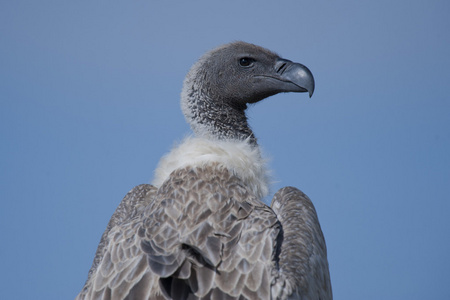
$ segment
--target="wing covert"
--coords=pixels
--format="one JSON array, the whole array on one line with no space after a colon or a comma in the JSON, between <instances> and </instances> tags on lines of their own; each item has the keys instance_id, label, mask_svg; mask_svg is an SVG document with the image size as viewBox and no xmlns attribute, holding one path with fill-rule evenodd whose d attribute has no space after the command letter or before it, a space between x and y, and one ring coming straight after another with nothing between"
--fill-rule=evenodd
<instances>
[{"instance_id":1,"label":"wing covert","mask_svg":"<svg viewBox=\"0 0 450 300\"><path fill-rule=\"evenodd\" d=\"M281 272L285 274L287 282L287 293L293 293L293 297L301 297L301 299L320 299L325 300L332 299L332 294L330 278L327 257L327 252L324 238L313 203L305 194L296 188L292 187L286 187L279 190L274 196L271 206L281 223L283 228L283 235L280 253L280 259L279 263Z\"/></svg>"},{"instance_id":2,"label":"wing covert","mask_svg":"<svg viewBox=\"0 0 450 300\"><path fill-rule=\"evenodd\" d=\"M136 233L140 226L140 216L144 208L150 203L156 192L156 187L147 184L143 184L135 187L126 195L117 208L110 220L98 246L92 266L88 274L88 278L83 289L75 300L90 299L124 299L127 293L142 294L142 289L139 289L145 281L151 281L152 277L145 272L148 270L146 259L141 254L140 246L136 237Z\"/></svg>"}]
</instances>

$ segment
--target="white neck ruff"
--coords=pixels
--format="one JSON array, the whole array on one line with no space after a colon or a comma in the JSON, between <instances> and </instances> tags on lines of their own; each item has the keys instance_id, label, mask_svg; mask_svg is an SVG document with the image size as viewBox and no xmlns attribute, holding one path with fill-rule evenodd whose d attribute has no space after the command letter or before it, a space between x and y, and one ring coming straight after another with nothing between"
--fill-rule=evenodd
<instances>
[{"instance_id":1,"label":"white neck ruff","mask_svg":"<svg viewBox=\"0 0 450 300\"><path fill-rule=\"evenodd\" d=\"M159 188L174 170L191 165L196 166L214 162L221 164L231 172L242 180L245 185L251 190L258 199L261 199L269 194L269 173L266 167L266 161L261 156L260 150L258 146L251 146L247 141L225 140L214 140L198 137L188 137L166 155L162 157L155 172L155 177L152 184Z\"/></svg>"}]
</instances>

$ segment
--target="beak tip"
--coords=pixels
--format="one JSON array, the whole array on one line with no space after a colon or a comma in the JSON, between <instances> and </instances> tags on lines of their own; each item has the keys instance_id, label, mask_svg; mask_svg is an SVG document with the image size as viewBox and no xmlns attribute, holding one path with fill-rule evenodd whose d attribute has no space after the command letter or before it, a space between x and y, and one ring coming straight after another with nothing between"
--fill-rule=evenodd
<instances>
[{"instance_id":1,"label":"beak tip","mask_svg":"<svg viewBox=\"0 0 450 300\"><path fill-rule=\"evenodd\" d=\"M314 92L314 86L310 89L308 89L309 97L310 98L311 98Z\"/></svg>"}]
</instances>

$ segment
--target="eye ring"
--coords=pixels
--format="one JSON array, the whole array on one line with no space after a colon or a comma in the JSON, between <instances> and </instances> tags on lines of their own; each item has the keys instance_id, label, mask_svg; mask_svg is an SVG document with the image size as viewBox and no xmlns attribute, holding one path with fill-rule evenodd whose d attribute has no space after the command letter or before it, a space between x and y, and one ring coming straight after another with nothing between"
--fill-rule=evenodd
<instances>
[{"instance_id":1,"label":"eye ring","mask_svg":"<svg viewBox=\"0 0 450 300\"><path fill-rule=\"evenodd\" d=\"M240 66L245 67L251 67L255 61L255 59L248 57L243 57L239 59L239 62Z\"/></svg>"}]
</instances>

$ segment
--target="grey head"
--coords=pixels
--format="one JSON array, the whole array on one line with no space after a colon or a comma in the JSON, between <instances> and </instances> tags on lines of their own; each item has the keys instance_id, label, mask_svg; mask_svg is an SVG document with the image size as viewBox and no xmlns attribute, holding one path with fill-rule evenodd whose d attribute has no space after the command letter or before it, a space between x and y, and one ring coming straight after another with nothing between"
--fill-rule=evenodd
<instances>
[{"instance_id":1,"label":"grey head","mask_svg":"<svg viewBox=\"0 0 450 300\"><path fill-rule=\"evenodd\" d=\"M232 139L249 140L249 142L256 145L256 139L248 125L245 113L248 104L255 103L273 95L283 92L309 92L310 98L314 91L314 79L312 74L306 66L281 58L273 52L259 46L243 42L234 42L219 47L203 55L191 68L184 82L181 98L181 106L186 119L196 135L216 139Z\"/></svg>"}]
</instances>

